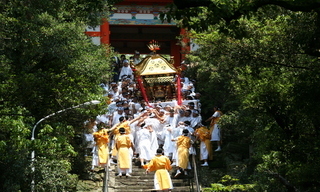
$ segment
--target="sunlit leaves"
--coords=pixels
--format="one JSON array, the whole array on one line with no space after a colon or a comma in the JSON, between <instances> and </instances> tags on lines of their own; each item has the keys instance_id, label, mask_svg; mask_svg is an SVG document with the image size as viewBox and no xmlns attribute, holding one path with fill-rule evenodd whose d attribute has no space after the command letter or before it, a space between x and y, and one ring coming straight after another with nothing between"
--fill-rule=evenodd
<instances>
[{"instance_id":1,"label":"sunlit leaves","mask_svg":"<svg viewBox=\"0 0 320 192\"><path fill-rule=\"evenodd\" d=\"M237 191L249 191L253 189L254 188L254 184L239 184L239 179L233 178L233 177L229 175L224 175L218 183L211 184L211 188L206 188L205 187L204 192L215 192L224 191L228 192Z\"/></svg>"},{"instance_id":2,"label":"sunlit leaves","mask_svg":"<svg viewBox=\"0 0 320 192\"><path fill-rule=\"evenodd\" d=\"M45 125L39 132L39 133L35 141L37 146L40 146L36 150L38 154L38 156L44 156L49 159L54 159L58 157L63 158L64 158L76 155L76 153L73 148L73 147L69 142L70 139L74 137L74 132L73 127L69 126L61 125L57 125L56 127L52 127L49 125Z\"/></svg>"},{"instance_id":3,"label":"sunlit leaves","mask_svg":"<svg viewBox=\"0 0 320 192\"><path fill-rule=\"evenodd\" d=\"M59 191L74 191L76 187L77 179L78 179L76 174L70 174L69 171L71 170L71 166L70 162L66 161L66 160L50 159L39 157L41 158L38 158L35 165L36 169L36 176L35 180L37 181L35 187L36 191L48 191L52 192Z\"/></svg>"}]
</instances>

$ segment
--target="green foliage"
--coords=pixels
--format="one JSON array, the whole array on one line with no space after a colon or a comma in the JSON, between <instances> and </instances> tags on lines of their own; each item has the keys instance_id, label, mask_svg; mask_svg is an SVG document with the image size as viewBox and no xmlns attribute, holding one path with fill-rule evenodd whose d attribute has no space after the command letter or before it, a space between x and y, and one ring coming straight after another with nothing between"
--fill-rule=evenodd
<instances>
[{"instance_id":1,"label":"green foliage","mask_svg":"<svg viewBox=\"0 0 320 192\"><path fill-rule=\"evenodd\" d=\"M314 146L319 146L319 123L318 112L320 108L319 103L319 60L309 52L310 43L317 34L318 20L318 14L314 12L293 12L277 6L265 6L245 16L238 17L229 23L219 22L214 25L208 25L208 31L201 33L192 33L193 41L200 45L200 49L196 51L189 57L191 64L188 73L189 77L198 79L197 90L204 93L201 100L204 119L213 113L208 112L214 105L222 104L222 110L225 114L221 120L224 143L235 141L240 145L245 144L252 147L249 165L255 168L247 173L248 183L255 183L255 191L319 191L320 183L315 178L319 178L319 173L315 170L319 169L319 149Z\"/></svg>"},{"instance_id":2,"label":"green foliage","mask_svg":"<svg viewBox=\"0 0 320 192\"><path fill-rule=\"evenodd\" d=\"M316 0L281 0L277 1L273 0L267 0L263 1L259 0L243 1L206 0L188 0L184 1L174 0L174 4L171 5L168 12L162 13L160 16L162 20L176 20L182 27L200 32L204 32L211 29L209 28L214 25L219 25L216 29L225 34L229 35L230 32L238 38L245 36L247 31L242 30L241 19L249 19L253 16L257 15L261 10L266 11L272 7L273 11L277 12L276 10L282 9L299 12L319 13L319 2ZM313 36L307 36L304 38L310 38L314 40L308 42L308 47L299 47L306 51L310 55L319 57L320 55L317 50L320 48L319 26L318 24L309 29L314 30L315 28ZM319 23L319 17L314 21ZM304 29L298 27L295 28Z\"/></svg>"},{"instance_id":3,"label":"green foliage","mask_svg":"<svg viewBox=\"0 0 320 192\"><path fill-rule=\"evenodd\" d=\"M50 192L65 191L76 191L76 185L78 180L77 175L68 173L71 169L71 163L65 160L61 160L42 158L37 158L37 162L35 164L36 170L36 174L35 172L36 177L35 180L38 181L35 186L35 190L37 191L41 191L45 192L50 191Z\"/></svg>"},{"instance_id":4,"label":"green foliage","mask_svg":"<svg viewBox=\"0 0 320 192\"><path fill-rule=\"evenodd\" d=\"M93 100L103 101L102 90L98 85L110 74L110 58L113 53L108 46L96 46L92 44L90 39L84 33L86 25L99 25L102 18L108 15L114 1L94 0L85 1L81 0L60 1L56 0L51 1L43 0L27 1L9 0L0 2L0 68L0 150L1 154L0 161L0 170L1 174L0 191L30 191L31 176L30 163L31 150L36 152L36 190L41 191L70 191L74 190L77 179L76 175L71 174L73 166L71 162L78 155L76 138L82 132L83 122L89 118L93 117L105 110L105 103L68 110L63 113L56 114L42 122L35 128L35 141L31 143L31 131L36 122L42 118L61 110Z\"/></svg>"},{"instance_id":5,"label":"green foliage","mask_svg":"<svg viewBox=\"0 0 320 192\"><path fill-rule=\"evenodd\" d=\"M206 192L212 192L227 191L231 192L242 191L253 191L254 185L255 184L239 184L238 182L239 180L230 176L231 175L225 175L225 176L221 178L221 180L217 183L211 184L211 188L204 188L203 191Z\"/></svg>"},{"instance_id":6,"label":"green foliage","mask_svg":"<svg viewBox=\"0 0 320 192\"><path fill-rule=\"evenodd\" d=\"M3 191L16 191L20 190L21 184L27 181L25 177L28 173L29 162L27 158L29 156L29 152L28 148L30 141L29 139L30 131L27 123L31 122L33 119L30 117L25 117L18 115L13 116L2 116L0 119L0 154L1 152L0 161L0 171L1 173L0 177L1 181L0 190ZM11 109L11 110L2 107L5 105L1 105L0 114L13 112L17 114L23 114L28 112L22 108Z\"/></svg>"}]
</instances>

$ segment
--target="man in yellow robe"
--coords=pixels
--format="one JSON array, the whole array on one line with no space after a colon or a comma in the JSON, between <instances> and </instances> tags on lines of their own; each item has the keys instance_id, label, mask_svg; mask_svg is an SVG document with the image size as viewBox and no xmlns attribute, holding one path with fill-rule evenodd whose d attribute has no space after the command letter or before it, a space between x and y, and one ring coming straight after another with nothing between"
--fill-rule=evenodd
<instances>
[{"instance_id":1,"label":"man in yellow robe","mask_svg":"<svg viewBox=\"0 0 320 192\"><path fill-rule=\"evenodd\" d=\"M178 177L181 173L181 171L184 171L185 174L187 174L185 169L187 168L189 160L189 149L191 146L191 139L188 135L189 133L188 129L184 129L182 135L172 140L175 141L176 141L178 158L178 169L176 173L175 177Z\"/></svg>"},{"instance_id":2,"label":"man in yellow robe","mask_svg":"<svg viewBox=\"0 0 320 192\"><path fill-rule=\"evenodd\" d=\"M108 145L109 139L108 130L102 127L99 131L93 133L93 136L96 143L96 147L98 152L98 156L99 164L100 166L104 166L107 164L109 156L109 152Z\"/></svg>"},{"instance_id":3,"label":"man in yellow robe","mask_svg":"<svg viewBox=\"0 0 320 192\"><path fill-rule=\"evenodd\" d=\"M141 118L141 115L131 120L126 120L128 119L124 116L121 116L119 119L120 122L114 125L110 130L110 133L111 131L113 136L114 142L120 134L119 130L120 128L124 128L125 130L125 134L127 134L127 135L131 133L130 127L130 123L131 124ZM117 149L114 144L111 146L112 152L112 159L116 159L117 153ZM112 162L112 163L116 164L113 162Z\"/></svg>"},{"instance_id":4,"label":"man in yellow robe","mask_svg":"<svg viewBox=\"0 0 320 192\"><path fill-rule=\"evenodd\" d=\"M206 122L210 121L210 125L211 139L210 141L217 142L217 146L218 146L216 150L214 151L221 151L221 147L222 141L220 129L219 121L223 113L221 112L219 107L215 106L214 109L214 114L205 121Z\"/></svg>"},{"instance_id":5,"label":"man in yellow robe","mask_svg":"<svg viewBox=\"0 0 320 192\"><path fill-rule=\"evenodd\" d=\"M129 150L129 148L134 148L134 147L129 135L126 135L125 128L121 128L119 129L120 135L116 138L115 143L115 145L118 152L117 155L119 172L118 176L122 177L121 176L124 171L127 177L131 177L131 174L130 176L129 172L131 165L131 158Z\"/></svg>"},{"instance_id":6,"label":"man in yellow robe","mask_svg":"<svg viewBox=\"0 0 320 192\"><path fill-rule=\"evenodd\" d=\"M171 170L171 163L168 157L162 155L163 151L160 147L156 152L157 152L155 157L153 157L149 163L142 167L146 169L146 173L148 173L151 171L156 171L154 177L154 184L155 190L160 191L171 191L173 188L172 181L171 179L168 171Z\"/></svg>"},{"instance_id":7,"label":"man in yellow robe","mask_svg":"<svg viewBox=\"0 0 320 192\"><path fill-rule=\"evenodd\" d=\"M213 159L213 155L212 151L210 138L211 138L210 130L203 126L199 126L195 131L196 139L199 140L200 140L200 160L202 160L205 162L200 166L208 166L208 157L210 161L211 160Z\"/></svg>"}]
</instances>

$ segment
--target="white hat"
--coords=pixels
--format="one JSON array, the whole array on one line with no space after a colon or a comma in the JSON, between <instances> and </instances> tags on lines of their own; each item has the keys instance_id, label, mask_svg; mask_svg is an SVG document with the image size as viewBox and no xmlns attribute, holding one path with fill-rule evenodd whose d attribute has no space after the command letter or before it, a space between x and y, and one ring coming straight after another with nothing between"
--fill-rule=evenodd
<instances>
[{"instance_id":1,"label":"white hat","mask_svg":"<svg viewBox=\"0 0 320 192\"><path fill-rule=\"evenodd\" d=\"M200 111L196 110L191 111L195 114L199 114L199 112Z\"/></svg>"},{"instance_id":2,"label":"white hat","mask_svg":"<svg viewBox=\"0 0 320 192\"><path fill-rule=\"evenodd\" d=\"M155 115L156 114L152 113L148 116L151 117L155 117Z\"/></svg>"},{"instance_id":3,"label":"white hat","mask_svg":"<svg viewBox=\"0 0 320 192\"><path fill-rule=\"evenodd\" d=\"M145 128L149 126L149 124L146 124L142 127Z\"/></svg>"}]
</instances>

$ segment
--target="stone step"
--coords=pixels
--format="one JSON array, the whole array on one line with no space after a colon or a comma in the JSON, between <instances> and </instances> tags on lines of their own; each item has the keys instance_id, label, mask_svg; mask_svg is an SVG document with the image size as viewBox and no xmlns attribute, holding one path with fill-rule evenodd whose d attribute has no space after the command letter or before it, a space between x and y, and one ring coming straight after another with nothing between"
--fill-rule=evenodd
<instances>
[{"instance_id":1,"label":"stone step","mask_svg":"<svg viewBox=\"0 0 320 192\"><path fill-rule=\"evenodd\" d=\"M123 177L116 178L116 181L121 183L125 183L129 185L149 185L153 186L154 177L153 179L153 177L149 179L144 179L131 177L127 177L123 176ZM173 186L182 186L189 185L189 180L187 179L172 179Z\"/></svg>"},{"instance_id":2,"label":"stone step","mask_svg":"<svg viewBox=\"0 0 320 192\"><path fill-rule=\"evenodd\" d=\"M112 172L110 172L110 177L114 177L114 184L112 188L112 192L136 192L140 191L147 192L156 191L152 188L154 188L154 172L148 173L150 174L145 174L145 169L141 168L140 166L140 162L136 162L133 160L132 172L131 177L126 177L124 173L122 177L118 177L117 168L115 165ZM187 192L192 191L190 184L190 180L194 178L191 172L189 175L182 175L177 178L173 178L176 171L176 167L173 167L173 169L169 171L170 176L171 175L173 187L173 192Z\"/></svg>"},{"instance_id":3,"label":"stone step","mask_svg":"<svg viewBox=\"0 0 320 192\"><path fill-rule=\"evenodd\" d=\"M136 192L140 191L145 192L155 192L156 190L151 187L147 188L142 188L138 186L119 186L114 189L115 192ZM188 186L181 186L177 187L173 187L172 192L190 192L193 190Z\"/></svg>"},{"instance_id":4,"label":"stone step","mask_svg":"<svg viewBox=\"0 0 320 192\"><path fill-rule=\"evenodd\" d=\"M154 172L153 172L146 174L144 173L146 172L138 172L134 170L133 170L131 175L133 176L131 177L137 177L145 179L152 178L152 180L154 176ZM169 172L169 173L172 177L172 179L175 173L175 171L171 171L173 172ZM112 176L116 176L119 174L117 173L112 173L111 172ZM125 174L122 175L125 176Z\"/></svg>"}]
</instances>

